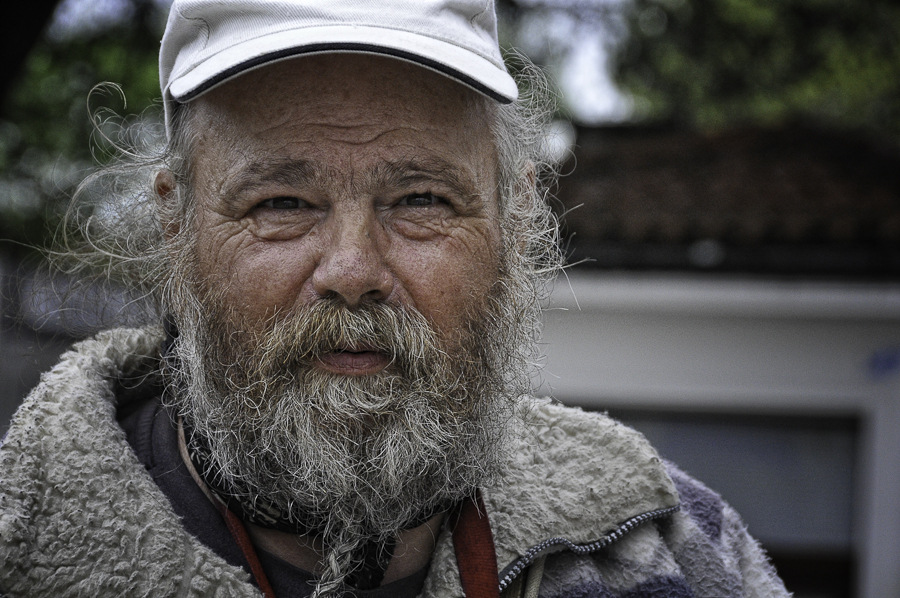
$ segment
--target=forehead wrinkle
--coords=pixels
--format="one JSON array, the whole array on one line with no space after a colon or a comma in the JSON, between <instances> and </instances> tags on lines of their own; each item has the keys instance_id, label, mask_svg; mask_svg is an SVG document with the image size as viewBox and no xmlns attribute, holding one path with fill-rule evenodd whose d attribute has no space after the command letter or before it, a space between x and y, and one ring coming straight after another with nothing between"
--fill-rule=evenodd
<instances>
[{"instance_id":1,"label":"forehead wrinkle","mask_svg":"<svg viewBox=\"0 0 900 598\"><path fill-rule=\"evenodd\" d=\"M371 122L373 123L354 123L350 124L330 123L304 123L303 128L307 130L314 129L321 129L321 135L328 140L351 146L363 146L375 144L387 136L394 136L406 130L418 132L416 128L410 125L396 126L386 129L383 123Z\"/></svg>"}]
</instances>

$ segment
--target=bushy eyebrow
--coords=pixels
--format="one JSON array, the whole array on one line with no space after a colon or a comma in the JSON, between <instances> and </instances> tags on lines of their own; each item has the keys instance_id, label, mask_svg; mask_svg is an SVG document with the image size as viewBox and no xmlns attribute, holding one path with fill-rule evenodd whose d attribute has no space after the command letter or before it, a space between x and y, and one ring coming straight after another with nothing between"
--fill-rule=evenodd
<instances>
[{"instance_id":1,"label":"bushy eyebrow","mask_svg":"<svg viewBox=\"0 0 900 598\"><path fill-rule=\"evenodd\" d=\"M241 170L235 177L224 186L223 191L226 198L232 198L257 188L273 182L291 186L307 184L318 176L317 169L312 162L305 160L281 159L277 160L252 162Z\"/></svg>"},{"instance_id":2,"label":"bushy eyebrow","mask_svg":"<svg viewBox=\"0 0 900 598\"><path fill-rule=\"evenodd\" d=\"M364 176L354 176L350 178L355 191L377 192L384 189L439 185L445 187L466 204L474 202L491 190L479 189L473 174L468 173L460 166L440 158L430 157L425 159L411 159L382 162ZM234 200L241 195L272 183L298 187L309 186L331 187L329 183L342 178L334 167L302 159L275 159L251 162L224 185L222 190L225 201Z\"/></svg>"},{"instance_id":3,"label":"bushy eyebrow","mask_svg":"<svg viewBox=\"0 0 900 598\"><path fill-rule=\"evenodd\" d=\"M465 172L458 166L439 158L431 158L424 160L409 160L385 162L375 169L370 182L377 186L382 186L386 188L408 187L420 185L440 185L446 187L458 197L467 203L479 199L485 190L479 189L473 175L466 176Z\"/></svg>"}]
</instances>

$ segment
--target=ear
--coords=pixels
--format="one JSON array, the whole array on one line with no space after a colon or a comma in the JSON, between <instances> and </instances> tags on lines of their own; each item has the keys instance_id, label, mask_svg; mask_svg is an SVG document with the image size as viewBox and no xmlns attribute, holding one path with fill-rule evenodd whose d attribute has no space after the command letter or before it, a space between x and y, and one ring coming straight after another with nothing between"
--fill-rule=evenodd
<instances>
[{"instance_id":1,"label":"ear","mask_svg":"<svg viewBox=\"0 0 900 598\"><path fill-rule=\"evenodd\" d=\"M179 219L174 218L174 206L177 201L178 189L174 174L168 169L164 169L157 172L154 182L155 197L156 201L160 203L160 223L163 233L167 240L170 240L180 232L181 223Z\"/></svg>"}]
</instances>

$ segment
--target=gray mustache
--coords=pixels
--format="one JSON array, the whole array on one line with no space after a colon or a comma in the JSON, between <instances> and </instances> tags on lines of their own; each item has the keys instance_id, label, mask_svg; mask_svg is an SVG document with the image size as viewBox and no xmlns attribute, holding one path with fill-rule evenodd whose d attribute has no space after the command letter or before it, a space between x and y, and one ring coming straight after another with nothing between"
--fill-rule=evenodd
<instances>
[{"instance_id":1,"label":"gray mustache","mask_svg":"<svg viewBox=\"0 0 900 598\"><path fill-rule=\"evenodd\" d=\"M323 298L276 322L264 336L261 346L264 357L261 367L308 366L324 354L346 351L374 351L389 355L393 365L407 371L416 369L415 365L436 347L436 334L423 316L413 309L379 302L367 302L351 309L338 299Z\"/></svg>"}]
</instances>

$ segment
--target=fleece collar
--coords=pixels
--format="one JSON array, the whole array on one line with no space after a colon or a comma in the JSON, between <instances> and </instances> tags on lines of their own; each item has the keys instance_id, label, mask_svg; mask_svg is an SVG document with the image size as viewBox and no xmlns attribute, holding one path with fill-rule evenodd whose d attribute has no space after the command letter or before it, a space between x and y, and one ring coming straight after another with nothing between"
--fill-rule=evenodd
<instances>
[{"instance_id":1,"label":"fleece collar","mask_svg":"<svg viewBox=\"0 0 900 598\"><path fill-rule=\"evenodd\" d=\"M240 597L261 596L242 569L229 565L186 531L164 496L131 449L116 419L116 410L154 386L159 368L158 349L162 331L119 330L106 332L81 343L62 357L18 410L0 449L0 572L0 586L10 595L45 596L80 595L101 597L150 595L181 596L208 595L203 588L216 588L216 594Z\"/></svg>"},{"instance_id":2,"label":"fleece collar","mask_svg":"<svg viewBox=\"0 0 900 598\"><path fill-rule=\"evenodd\" d=\"M622 525L646 515L678 507L678 494L658 455L642 435L606 416L560 405L547 400L528 399L528 416L525 424L512 431L512 449L499 481L484 491L486 507L493 531L502 585L506 576L515 576L518 564L526 566L540 544L553 539L553 551L570 544L583 546L597 542L619 532ZM439 539L423 595L437 597L462 596L449 535L445 533Z\"/></svg>"}]
</instances>

